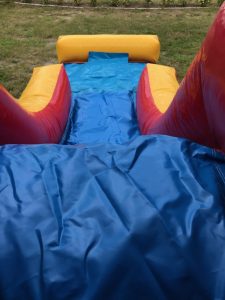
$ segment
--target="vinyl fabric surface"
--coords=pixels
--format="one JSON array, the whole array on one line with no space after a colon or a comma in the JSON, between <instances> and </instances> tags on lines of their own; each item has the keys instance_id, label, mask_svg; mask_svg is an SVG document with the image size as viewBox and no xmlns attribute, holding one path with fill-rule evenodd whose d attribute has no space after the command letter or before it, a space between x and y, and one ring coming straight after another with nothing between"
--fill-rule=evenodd
<instances>
[{"instance_id":1,"label":"vinyl fabric surface","mask_svg":"<svg viewBox=\"0 0 225 300\"><path fill-rule=\"evenodd\" d=\"M128 144L120 145L101 144L93 146L51 145L22 146L10 145L0 148L0 298L6 300L31 299L72 299L121 299L125 300L170 299L224 299L225 291L225 281L224 270L225 260L224 195L225 157L213 150L183 139L155 135L138 137Z\"/></svg>"}]
</instances>

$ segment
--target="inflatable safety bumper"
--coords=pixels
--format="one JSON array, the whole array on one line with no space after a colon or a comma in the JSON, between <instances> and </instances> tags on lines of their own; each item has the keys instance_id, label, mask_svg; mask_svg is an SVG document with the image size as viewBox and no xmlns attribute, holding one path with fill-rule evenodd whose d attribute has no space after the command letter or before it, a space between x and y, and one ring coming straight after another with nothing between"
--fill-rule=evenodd
<instances>
[{"instance_id":1,"label":"inflatable safety bumper","mask_svg":"<svg viewBox=\"0 0 225 300\"><path fill-rule=\"evenodd\" d=\"M167 109L171 103L177 91L179 86L178 82L176 78L176 72L174 68L166 66L160 65L151 64L147 64L141 75L138 86L137 93L137 111L139 126L142 134L148 134L149 130L163 114Z\"/></svg>"},{"instance_id":2,"label":"inflatable safety bumper","mask_svg":"<svg viewBox=\"0 0 225 300\"><path fill-rule=\"evenodd\" d=\"M224 81L225 67L225 21L225 4L223 4L214 22L209 30L203 43L180 86L171 104L166 111L162 113L156 108L151 99L151 94L147 80L145 80L146 72L143 74L139 84L139 95L137 99L138 117L140 124L140 129L143 134L163 134L178 137L186 138L196 142L225 152L225 128L224 124L225 108L225 85Z\"/></svg>"},{"instance_id":3,"label":"inflatable safety bumper","mask_svg":"<svg viewBox=\"0 0 225 300\"><path fill-rule=\"evenodd\" d=\"M63 65L59 64L55 65L51 65L33 69L33 74L26 88L18 101L10 95L4 87L0 84L0 129L0 144L22 144L55 143L59 142L65 128L68 117L70 106L71 96L70 85Z\"/></svg>"},{"instance_id":4,"label":"inflatable safety bumper","mask_svg":"<svg viewBox=\"0 0 225 300\"><path fill-rule=\"evenodd\" d=\"M151 62L155 63L158 59L160 54L160 43L157 35L68 35L64 36L60 36L56 44L58 59L60 63L65 62L86 62L88 59L89 52L99 52L122 53L128 53L129 57L129 61L146 62Z\"/></svg>"}]
</instances>

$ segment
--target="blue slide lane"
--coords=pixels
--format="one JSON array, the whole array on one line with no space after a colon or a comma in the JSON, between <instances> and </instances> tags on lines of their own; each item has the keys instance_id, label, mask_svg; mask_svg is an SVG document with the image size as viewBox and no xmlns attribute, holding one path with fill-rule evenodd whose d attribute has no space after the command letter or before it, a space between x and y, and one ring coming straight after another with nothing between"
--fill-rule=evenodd
<instances>
[{"instance_id":1,"label":"blue slide lane","mask_svg":"<svg viewBox=\"0 0 225 300\"><path fill-rule=\"evenodd\" d=\"M89 62L82 64L66 64L65 68L70 81L72 92L72 103L69 121L66 132L64 136L64 144L95 144L99 143L122 144L134 138L140 134L137 121L136 110L136 89L140 76L145 64L141 63L128 63L128 54L112 54L91 52L89 56Z\"/></svg>"}]
</instances>

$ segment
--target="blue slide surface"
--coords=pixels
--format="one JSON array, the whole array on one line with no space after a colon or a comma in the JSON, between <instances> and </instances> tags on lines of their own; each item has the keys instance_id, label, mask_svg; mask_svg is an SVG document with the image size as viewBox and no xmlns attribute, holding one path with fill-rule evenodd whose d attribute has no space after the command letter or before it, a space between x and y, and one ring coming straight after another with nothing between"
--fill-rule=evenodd
<instances>
[{"instance_id":1,"label":"blue slide surface","mask_svg":"<svg viewBox=\"0 0 225 300\"><path fill-rule=\"evenodd\" d=\"M66 71L70 81L72 93L72 107L68 127L65 134L64 143L69 144L92 144L101 143L122 144L134 138L140 134L137 121L136 112L136 89L141 73L145 66L143 63L128 63L128 54L115 54L90 52L88 63L80 64L69 64L65 65Z\"/></svg>"}]
</instances>

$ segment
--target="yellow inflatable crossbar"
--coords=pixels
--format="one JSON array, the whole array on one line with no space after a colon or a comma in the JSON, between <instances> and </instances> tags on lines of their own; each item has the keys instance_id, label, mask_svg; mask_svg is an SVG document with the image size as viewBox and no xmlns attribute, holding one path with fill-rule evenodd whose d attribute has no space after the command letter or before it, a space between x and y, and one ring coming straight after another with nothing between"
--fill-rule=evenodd
<instances>
[{"instance_id":1,"label":"yellow inflatable crossbar","mask_svg":"<svg viewBox=\"0 0 225 300\"><path fill-rule=\"evenodd\" d=\"M145 62L150 62L154 63L158 60L160 52L160 43L157 35L68 35L66 36L60 36L57 42L56 46L59 63L70 62L84 62L88 60L88 56L90 51L100 52L123 53L128 53L130 61Z\"/></svg>"}]
</instances>

